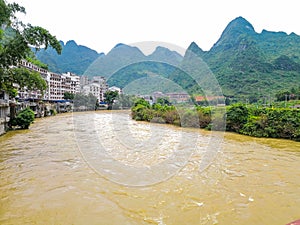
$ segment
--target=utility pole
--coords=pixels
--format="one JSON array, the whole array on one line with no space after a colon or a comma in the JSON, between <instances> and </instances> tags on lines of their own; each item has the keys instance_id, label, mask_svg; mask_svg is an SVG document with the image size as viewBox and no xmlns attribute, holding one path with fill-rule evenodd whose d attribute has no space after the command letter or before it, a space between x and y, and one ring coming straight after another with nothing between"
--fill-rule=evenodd
<instances>
[{"instance_id":1,"label":"utility pole","mask_svg":"<svg viewBox=\"0 0 300 225\"><path fill-rule=\"evenodd\" d=\"M285 94L285 107L286 109L287 101L287 94Z\"/></svg>"}]
</instances>

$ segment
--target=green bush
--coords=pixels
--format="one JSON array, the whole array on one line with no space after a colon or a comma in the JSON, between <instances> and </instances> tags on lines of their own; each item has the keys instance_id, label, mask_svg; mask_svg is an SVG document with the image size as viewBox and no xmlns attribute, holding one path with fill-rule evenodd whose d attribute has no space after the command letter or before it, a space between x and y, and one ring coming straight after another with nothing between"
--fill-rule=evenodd
<instances>
[{"instance_id":1,"label":"green bush","mask_svg":"<svg viewBox=\"0 0 300 225\"><path fill-rule=\"evenodd\" d=\"M35 116L33 111L29 108L25 108L24 110L20 111L14 119L13 118L12 125L14 126L18 126L22 128L23 129L28 129L30 125L34 120Z\"/></svg>"},{"instance_id":2,"label":"green bush","mask_svg":"<svg viewBox=\"0 0 300 225\"><path fill-rule=\"evenodd\" d=\"M199 124L200 128L207 128L211 122L211 109L207 107L197 107L197 111L199 119Z\"/></svg>"},{"instance_id":3,"label":"green bush","mask_svg":"<svg viewBox=\"0 0 300 225\"><path fill-rule=\"evenodd\" d=\"M290 139L300 141L300 109L280 108L268 108L251 106L239 103L231 105L225 108L214 108L197 106L195 111L189 108L176 108L173 106L155 104L151 107L145 100L139 100L132 109L132 118L136 120L151 121L151 122L173 124L184 127L197 127L212 130L224 130L225 126L225 120L224 116L226 116L226 128L227 130L251 136L259 137L282 138ZM226 115L223 114L226 110Z\"/></svg>"},{"instance_id":4,"label":"green bush","mask_svg":"<svg viewBox=\"0 0 300 225\"><path fill-rule=\"evenodd\" d=\"M178 113L176 109L172 110L170 110L165 112L163 116L164 119L167 124L175 124L175 122L176 120L178 124L177 125L181 124L180 123L180 118Z\"/></svg>"},{"instance_id":5,"label":"green bush","mask_svg":"<svg viewBox=\"0 0 300 225\"><path fill-rule=\"evenodd\" d=\"M280 108L252 108L249 112L248 116L247 121L239 131L240 133L252 136L260 137L283 138L290 139L299 140L300 120L300 111L296 109Z\"/></svg>"},{"instance_id":6,"label":"green bush","mask_svg":"<svg viewBox=\"0 0 300 225\"><path fill-rule=\"evenodd\" d=\"M248 108L244 105L239 103L237 104L235 104L228 107L226 118L226 128L227 130L236 132L240 133L240 131L247 122L249 114Z\"/></svg>"},{"instance_id":7,"label":"green bush","mask_svg":"<svg viewBox=\"0 0 300 225\"><path fill-rule=\"evenodd\" d=\"M181 126L184 127L192 127L199 128L200 126L198 114L196 110L187 109L189 110L185 110L180 116Z\"/></svg>"},{"instance_id":8,"label":"green bush","mask_svg":"<svg viewBox=\"0 0 300 225\"><path fill-rule=\"evenodd\" d=\"M53 116L55 116L57 113L56 109L50 109L50 114Z\"/></svg>"}]
</instances>

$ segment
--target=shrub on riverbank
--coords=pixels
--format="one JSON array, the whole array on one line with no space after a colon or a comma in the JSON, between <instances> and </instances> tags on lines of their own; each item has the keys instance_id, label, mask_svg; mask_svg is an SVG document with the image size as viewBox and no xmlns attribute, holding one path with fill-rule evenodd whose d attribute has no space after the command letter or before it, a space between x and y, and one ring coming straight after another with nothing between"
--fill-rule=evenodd
<instances>
[{"instance_id":1,"label":"shrub on riverbank","mask_svg":"<svg viewBox=\"0 0 300 225\"><path fill-rule=\"evenodd\" d=\"M33 111L29 108L25 108L17 114L17 115L13 120L12 118L11 125L14 126L18 126L22 129L28 129L30 125L34 120L35 116Z\"/></svg>"},{"instance_id":2,"label":"shrub on riverbank","mask_svg":"<svg viewBox=\"0 0 300 225\"><path fill-rule=\"evenodd\" d=\"M280 108L270 108L249 106L239 103L225 107L202 107L198 106L192 107L175 107L175 106L155 104L152 107L147 101L138 99L132 108L132 119L160 123L164 123L178 125L184 127L197 127L207 129L220 130L224 130L225 126L225 116L226 118L226 130L251 136L260 137L283 138L300 141L300 109Z\"/></svg>"},{"instance_id":3,"label":"shrub on riverbank","mask_svg":"<svg viewBox=\"0 0 300 225\"><path fill-rule=\"evenodd\" d=\"M252 108L246 122L242 128L239 133L257 137L288 138L286 139L291 139L300 141L300 111L296 109L282 108Z\"/></svg>"},{"instance_id":4,"label":"shrub on riverbank","mask_svg":"<svg viewBox=\"0 0 300 225\"><path fill-rule=\"evenodd\" d=\"M199 106L186 108L182 106L178 106L176 107L172 105L168 105L154 104L151 106L147 101L139 99L134 105L131 109L131 114L133 119L151 122L160 123L164 123L178 125L184 127L192 127L207 128L211 121L211 116L212 110L208 107L201 107Z\"/></svg>"}]
</instances>

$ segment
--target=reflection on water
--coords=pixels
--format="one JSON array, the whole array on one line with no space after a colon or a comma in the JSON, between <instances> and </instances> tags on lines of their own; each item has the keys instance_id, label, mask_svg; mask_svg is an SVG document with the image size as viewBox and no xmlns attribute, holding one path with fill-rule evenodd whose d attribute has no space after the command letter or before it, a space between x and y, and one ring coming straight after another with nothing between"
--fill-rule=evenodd
<instances>
[{"instance_id":1,"label":"reflection on water","mask_svg":"<svg viewBox=\"0 0 300 225\"><path fill-rule=\"evenodd\" d=\"M90 113L67 114L37 120L28 131L11 132L0 138L0 170L1 174L0 189L0 224L140 224L249 224L285 224L300 218L300 166L300 143L284 140L260 139L227 133L220 152L208 169L199 174L199 164L210 138L210 132L193 129L182 129L177 127L131 121L127 112L114 112L113 115L107 112ZM138 171L169 159L182 142L183 133L185 149L192 148L186 165L173 176L157 184L139 187L124 186L110 180L111 171L96 171L86 159L87 153L104 148L106 153L112 159L133 168ZM109 118L113 118L114 123L110 125ZM122 136L117 138L114 131ZM85 147L91 145L91 151Z\"/></svg>"}]
</instances>

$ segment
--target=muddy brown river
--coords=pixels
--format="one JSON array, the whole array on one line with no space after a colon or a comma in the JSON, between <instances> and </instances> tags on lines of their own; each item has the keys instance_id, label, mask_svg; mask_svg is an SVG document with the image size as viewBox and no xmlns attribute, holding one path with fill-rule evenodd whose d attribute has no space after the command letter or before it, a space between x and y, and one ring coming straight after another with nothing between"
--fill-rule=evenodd
<instances>
[{"instance_id":1,"label":"muddy brown river","mask_svg":"<svg viewBox=\"0 0 300 225\"><path fill-rule=\"evenodd\" d=\"M173 126L132 121L127 111L112 112L102 111L96 112L65 114L36 120L29 130L10 132L0 138L0 225L17 224L55 224L146 225L150 224L165 225L217 224L224 225L283 225L300 218L300 143L288 140L268 139L261 139L229 133L224 134L194 129L181 128Z\"/></svg>"}]
</instances>

